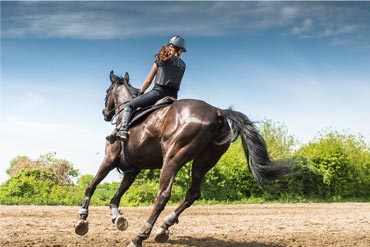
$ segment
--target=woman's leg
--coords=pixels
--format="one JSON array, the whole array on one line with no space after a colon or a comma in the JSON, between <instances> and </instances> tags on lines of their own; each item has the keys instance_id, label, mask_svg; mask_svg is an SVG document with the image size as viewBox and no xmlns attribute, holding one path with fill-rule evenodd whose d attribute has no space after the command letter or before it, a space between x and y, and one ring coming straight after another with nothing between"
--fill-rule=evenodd
<instances>
[{"instance_id":1,"label":"woman's leg","mask_svg":"<svg viewBox=\"0 0 370 247\"><path fill-rule=\"evenodd\" d=\"M122 114L120 127L117 133L118 138L122 140L123 141L127 140L129 132L129 123L133 110L139 107L147 107L154 104L156 102L167 95L162 95L162 93L155 90L153 90L145 94L139 96L135 98L128 103L127 104L123 110Z\"/></svg>"}]
</instances>

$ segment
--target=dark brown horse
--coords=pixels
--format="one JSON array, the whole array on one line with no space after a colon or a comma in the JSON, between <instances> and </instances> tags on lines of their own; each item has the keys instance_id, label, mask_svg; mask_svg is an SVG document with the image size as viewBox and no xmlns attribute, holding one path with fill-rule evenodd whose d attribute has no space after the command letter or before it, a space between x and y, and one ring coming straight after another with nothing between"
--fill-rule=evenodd
<instances>
[{"instance_id":1,"label":"dark brown horse","mask_svg":"<svg viewBox=\"0 0 370 247\"><path fill-rule=\"evenodd\" d=\"M201 195L201 182L206 174L218 161L227 150L232 140L240 136L248 160L249 168L254 177L261 183L266 179L271 180L287 175L290 171L290 163L272 161L269 159L265 143L250 120L244 114L228 109L224 111L199 100L183 99L175 102L168 107L157 110L140 123L133 126L130 130L130 135L122 150L122 143L118 140L111 143L107 141L104 159L97 174L86 190L85 199L80 212L80 219L77 224L75 230L77 234L83 235L87 233L88 227L87 219L89 202L97 186L113 168L118 168L125 172L120 186L110 203L112 214L112 221L116 224L118 229L123 230L127 229L127 222L120 214L118 210L121 197L130 187L142 169L161 169L158 193L151 214L134 239L130 242L129 247L135 247L142 246L142 242L149 237L154 224L170 198L172 186L178 171L188 162L192 161L192 178L191 185L181 205L173 212L165 217L155 236L155 241L164 242L169 238L169 227L176 223L180 214L187 208L191 206ZM112 71L110 75L111 84L107 92L103 113L105 121L110 121L113 116L117 116L117 126L120 122L119 113L127 102L137 96L139 90L132 87L129 83L129 77L127 73L124 78L115 76Z\"/></svg>"}]
</instances>

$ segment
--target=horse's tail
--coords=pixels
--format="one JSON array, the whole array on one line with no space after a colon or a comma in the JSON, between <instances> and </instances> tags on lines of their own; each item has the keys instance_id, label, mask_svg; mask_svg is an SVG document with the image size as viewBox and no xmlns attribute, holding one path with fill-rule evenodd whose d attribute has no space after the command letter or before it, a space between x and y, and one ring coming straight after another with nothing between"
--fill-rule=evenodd
<instances>
[{"instance_id":1,"label":"horse's tail","mask_svg":"<svg viewBox=\"0 0 370 247\"><path fill-rule=\"evenodd\" d=\"M246 157L248 161L249 169L254 177L256 178L260 185L263 185L264 180L271 180L281 178L288 175L292 174L292 161L271 161L268 154L265 142L264 140L248 117L242 113L228 109L226 110L222 110L222 114L229 122L234 133L234 137L241 136L243 147Z\"/></svg>"}]
</instances>

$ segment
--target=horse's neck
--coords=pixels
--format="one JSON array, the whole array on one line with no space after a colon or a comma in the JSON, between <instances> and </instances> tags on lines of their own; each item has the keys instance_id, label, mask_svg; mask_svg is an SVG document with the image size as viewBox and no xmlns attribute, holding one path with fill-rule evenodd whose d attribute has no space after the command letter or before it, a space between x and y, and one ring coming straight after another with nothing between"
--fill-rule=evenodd
<instances>
[{"instance_id":1,"label":"horse's neck","mask_svg":"<svg viewBox=\"0 0 370 247\"><path fill-rule=\"evenodd\" d=\"M116 126L119 126L121 122L122 117L122 113L126 104L134 98L127 87L123 87L118 90L121 90L117 97L115 105L117 107L116 110L115 114L116 116Z\"/></svg>"}]
</instances>

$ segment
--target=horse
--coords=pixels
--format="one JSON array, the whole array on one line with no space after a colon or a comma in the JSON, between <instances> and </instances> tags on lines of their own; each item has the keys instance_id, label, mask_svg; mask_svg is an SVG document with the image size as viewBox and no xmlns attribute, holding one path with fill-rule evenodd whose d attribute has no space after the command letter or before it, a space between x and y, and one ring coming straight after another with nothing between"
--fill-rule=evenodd
<instances>
[{"instance_id":1,"label":"horse","mask_svg":"<svg viewBox=\"0 0 370 247\"><path fill-rule=\"evenodd\" d=\"M155 237L156 242L166 242L169 238L169 228L177 222L180 215L184 210L192 205L201 195L201 183L207 173L219 160L228 149L232 141L240 136L249 169L256 180L261 184L268 180L276 179L289 175L292 163L285 161L272 161L269 157L265 142L252 122L245 114L229 109L220 109L200 100L192 99L181 99L175 101L169 106L156 110L144 119L130 128L129 138L125 143L118 140L112 141L106 141L105 156L96 175L85 191L85 198L79 211L80 218L75 227L75 232L80 235L88 233L88 209L90 200L97 186L112 169L117 168L125 172L120 185L110 202L112 220L119 230L126 230L128 223L118 210L121 198L130 187L139 173L144 169L161 169L158 192L151 213L143 226L127 247L141 247L144 240L149 238L156 221L166 205L171 195L171 191L177 172L187 163L192 161L191 183L183 201L173 212L166 216L157 231ZM120 114L126 103L138 96L139 90L130 85L128 72L124 77L116 76L112 70L110 76L111 84L107 90L103 112L105 121L111 121L114 116L117 125L121 124Z\"/></svg>"}]
</instances>

